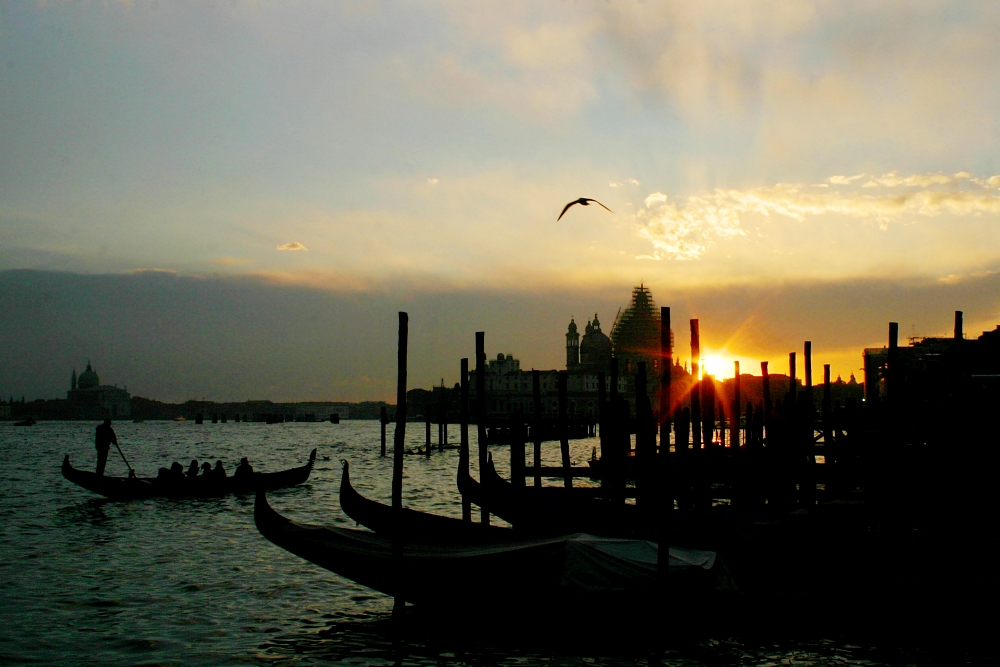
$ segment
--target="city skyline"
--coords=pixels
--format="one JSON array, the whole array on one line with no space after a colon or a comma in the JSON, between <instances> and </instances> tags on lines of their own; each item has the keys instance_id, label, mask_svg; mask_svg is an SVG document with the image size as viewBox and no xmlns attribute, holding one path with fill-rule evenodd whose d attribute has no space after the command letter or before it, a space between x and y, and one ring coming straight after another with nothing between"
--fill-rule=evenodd
<instances>
[{"instance_id":1,"label":"city skyline","mask_svg":"<svg viewBox=\"0 0 1000 667\"><path fill-rule=\"evenodd\" d=\"M582 326L597 311L608 333L618 308L628 306L629 288L597 294L552 293L526 297L496 292L484 298L482 293L347 298L322 290L270 285L250 280L186 277L165 273L87 276L37 272L0 272L0 310L20 313L0 330L0 347L17 351L0 370L0 396L64 397L73 367L92 361L105 383L127 385L132 395L174 402L196 399L226 401L268 399L279 401L338 400L394 400L395 340L394 320L397 309L411 312L410 387L431 387L444 377L448 386L459 380L459 358L474 359L474 332L485 330L488 355L515 354L524 368L565 369L565 332L571 316ZM783 354L741 360L741 372L760 375L759 360L768 360L772 374L787 373L788 352L802 353L802 342L811 339L816 382L823 365L830 362L834 377L855 374L861 382L862 348L884 346L887 332L880 303L893 297L895 286L871 284L854 321L827 318L827 305L855 299L853 291L739 291L704 295L696 312L685 302L671 307L677 361L689 361L688 320L693 313L700 315L703 357L717 357L721 380L733 374L727 340L739 339L758 348L787 342ZM953 303L982 304L992 294L979 283L962 283L924 291L908 313L933 325L916 329L902 319L901 335L950 336L954 320ZM775 324L738 329L764 307L773 309ZM967 336L976 338L981 330L967 323ZM664 305L655 286L650 288L657 305ZM982 279L995 287L1000 278Z\"/></svg>"},{"instance_id":2,"label":"city skyline","mask_svg":"<svg viewBox=\"0 0 1000 667\"><path fill-rule=\"evenodd\" d=\"M679 357L685 358L685 320L702 319L704 346L726 375L734 359L757 373L761 359L783 369L788 353L813 340L816 360L844 377L860 368L860 350L884 344L888 321L898 321L903 335L947 335L954 310L964 310L969 333L992 329L1000 319L1000 170L997 127L1000 98L994 73L1000 13L992 3L767 3L753 7L722 1L706 3L512 5L267 3L192 4L143 2L6 4L0 11L0 278L8 288L0 337L17 359L0 371L0 389L50 395L62 389L67 359L92 357L137 392L159 398L383 399L392 396L392 323L396 310L408 310L415 329L412 385L425 386L456 373L474 331L485 330L490 349L513 353L528 366L560 368L558 337L568 321L598 313L609 326L633 285L644 283L675 313ZM78 299L46 311L45 292L104 295L107 311L82 312ZM613 211L575 206L556 222L567 201L594 197ZM153 329L123 310L122 294L132 294ZM285 319L252 307L254 300L281 305ZM241 302L239 314L212 311L226 298ZM81 323L76 331L51 324L67 318ZM37 358L52 359L52 370L38 370ZM101 327L127 328L134 340Z\"/></svg>"}]
</instances>

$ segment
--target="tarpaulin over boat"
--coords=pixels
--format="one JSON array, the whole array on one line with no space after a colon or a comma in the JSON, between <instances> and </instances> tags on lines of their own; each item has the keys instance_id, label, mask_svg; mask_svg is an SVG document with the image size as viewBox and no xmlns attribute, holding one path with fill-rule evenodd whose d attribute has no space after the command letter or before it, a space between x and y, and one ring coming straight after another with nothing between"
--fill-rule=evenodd
<instances>
[{"instance_id":1,"label":"tarpaulin over boat","mask_svg":"<svg viewBox=\"0 0 1000 667\"><path fill-rule=\"evenodd\" d=\"M253 514L259 531L271 542L311 562L368 587L418 604L451 605L458 603L491 607L522 603L524 596L543 597L560 593L569 593L561 599L614 599L633 604L650 601L656 589L657 553L656 544L637 540L598 538L588 534L490 543L464 543L460 540L404 540L400 555L394 558L392 538L368 531L303 524L279 515L267 502L265 493L259 492ZM667 584L671 590L707 591L717 587L716 576L722 562L713 553L671 549Z\"/></svg>"},{"instance_id":2,"label":"tarpaulin over boat","mask_svg":"<svg viewBox=\"0 0 1000 667\"><path fill-rule=\"evenodd\" d=\"M656 581L658 557L658 545L652 541L606 538L585 534L580 534L568 538L565 543L565 559L561 587L582 592L622 592L654 586ZM728 588L732 585L727 572L718 560L716 552L670 547L668 561L671 585L683 580L698 581L703 584L712 579L718 580L709 588Z\"/></svg>"}]
</instances>

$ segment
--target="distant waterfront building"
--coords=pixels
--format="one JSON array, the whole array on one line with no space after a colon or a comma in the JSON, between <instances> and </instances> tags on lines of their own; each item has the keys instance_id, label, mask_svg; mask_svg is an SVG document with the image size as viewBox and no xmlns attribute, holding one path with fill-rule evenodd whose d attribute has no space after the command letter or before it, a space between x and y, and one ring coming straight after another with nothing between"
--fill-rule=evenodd
<instances>
[{"instance_id":1,"label":"distant waterfront building","mask_svg":"<svg viewBox=\"0 0 1000 667\"><path fill-rule=\"evenodd\" d=\"M614 355L619 361L619 374L629 379L627 391L634 394L634 378L640 362L645 362L648 382L648 390L651 395L658 391L660 366L659 360L660 348L660 313L656 307L649 289L642 284L633 289L631 303L619 316L613 326L611 334Z\"/></svg>"},{"instance_id":2,"label":"distant waterfront building","mask_svg":"<svg viewBox=\"0 0 1000 667\"><path fill-rule=\"evenodd\" d=\"M520 412L526 415L534 414L532 370L520 370L520 362L511 355L499 353L496 358L488 361L485 374L486 404L487 413L494 416ZM596 374L585 373L577 363L567 376L567 411L570 417L596 418L598 390ZM540 385L542 416L555 417L558 413L558 370L545 370L540 372ZM470 380L470 399L474 405L477 399L476 393L476 369L469 370Z\"/></svg>"},{"instance_id":3,"label":"distant waterfront building","mask_svg":"<svg viewBox=\"0 0 1000 667\"><path fill-rule=\"evenodd\" d=\"M634 379L640 361L647 362L647 391L654 403L659 389L659 374L660 316L648 288L641 285L633 289L631 304L617 318L610 337L603 332L597 313L586 325L581 339L578 326L572 317L565 333L568 412L571 416L594 419L598 412L599 384L600 373L605 373L605 390L610 391L610 374L612 358L617 357L619 365L618 393L632 400L635 394ZM488 361L485 376L487 413L493 415L503 415L518 411L528 415L533 414L532 371L520 370L520 362L511 355L502 353ZM555 416L558 412L558 371L540 371L542 411L545 416ZM688 372L679 364L673 366L671 376L679 391L685 391L690 381ZM470 370L470 398L475 399L475 368Z\"/></svg>"},{"instance_id":4,"label":"distant waterfront building","mask_svg":"<svg viewBox=\"0 0 1000 667\"><path fill-rule=\"evenodd\" d=\"M114 419L129 418L131 413L131 397L127 390L109 385L101 385L99 377L88 359L87 367L78 377L74 368L71 377L71 387L67 393L68 407L67 413L70 418L85 419L101 419L106 417Z\"/></svg>"}]
</instances>

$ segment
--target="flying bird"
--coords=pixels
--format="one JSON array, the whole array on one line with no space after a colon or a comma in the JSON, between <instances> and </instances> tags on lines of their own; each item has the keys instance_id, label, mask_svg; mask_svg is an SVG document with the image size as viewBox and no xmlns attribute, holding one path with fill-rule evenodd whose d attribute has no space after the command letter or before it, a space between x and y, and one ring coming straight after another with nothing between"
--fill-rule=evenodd
<instances>
[{"instance_id":1,"label":"flying bird","mask_svg":"<svg viewBox=\"0 0 1000 667\"><path fill-rule=\"evenodd\" d=\"M584 206L588 206L590 202L596 203L607 210L613 213L611 210L595 199L583 198L579 198L579 199L569 202L564 208L557 219L558 222L570 207L576 204Z\"/></svg>"}]
</instances>

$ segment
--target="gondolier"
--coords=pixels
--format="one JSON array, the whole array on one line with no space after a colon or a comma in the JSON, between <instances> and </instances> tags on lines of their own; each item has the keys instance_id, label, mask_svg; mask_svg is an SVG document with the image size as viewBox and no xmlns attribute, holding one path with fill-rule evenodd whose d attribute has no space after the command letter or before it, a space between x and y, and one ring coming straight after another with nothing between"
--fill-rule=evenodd
<instances>
[{"instance_id":1,"label":"gondolier","mask_svg":"<svg viewBox=\"0 0 1000 667\"><path fill-rule=\"evenodd\" d=\"M97 457L96 474L103 476L105 469L111 444L118 446L117 436L112 426L112 422L110 418L105 418L104 422L96 427L95 444L97 452Z\"/></svg>"}]
</instances>

